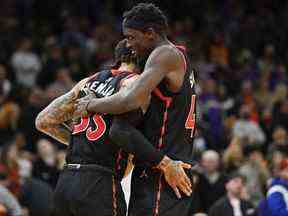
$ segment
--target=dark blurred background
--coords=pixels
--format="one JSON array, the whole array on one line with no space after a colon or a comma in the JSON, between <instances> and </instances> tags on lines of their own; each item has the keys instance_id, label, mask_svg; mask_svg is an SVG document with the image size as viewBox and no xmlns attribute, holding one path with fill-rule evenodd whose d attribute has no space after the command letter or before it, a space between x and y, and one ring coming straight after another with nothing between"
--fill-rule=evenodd
<instances>
[{"instance_id":1,"label":"dark blurred background","mask_svg":"<svg viewBox=\"0 0 288 216\"><path fill-rule=\"evenodd\" d=\"M54 188L65 157L65 146L60 144L36 131L34 124L35 117L51 100L68 91L77 81L101 69L109 66L113 61L113 50L116 43L123 37L121 31L122 13L140 2L152 2L159 6L167 15L170 27L169 38L175 43L187 46L196 73L198 100L197 119L197 131L194 142L195 148L195 159L199 161L201 166L199 172L205 188L210 188L201 199L201 210L207 213L209 208L225 191L224 184L220 177L236 170L249 178L247 184L247 198L256 205L265 195L269 178L277 175L281 159L287 157L288 102L287 97L287 78L288 2L284 0L204 0L156 1L70 0L0 0L0 146L1 150L0 167L6 182L2 184L11 191L17 198L27 215L43 215L51 197L51 192ZM210 189L220 192L211 200L206 200ZM211 172L220 174L214 183L211 179ZM44 198L39 200L38 195Z\"/></svg>"}]
</instances>

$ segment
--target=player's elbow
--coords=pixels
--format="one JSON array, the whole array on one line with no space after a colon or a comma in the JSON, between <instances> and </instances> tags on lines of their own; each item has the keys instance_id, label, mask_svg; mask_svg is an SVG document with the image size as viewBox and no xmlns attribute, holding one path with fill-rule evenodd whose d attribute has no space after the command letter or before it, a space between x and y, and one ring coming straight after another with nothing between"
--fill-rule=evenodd
<instances>
[{"instance_id":1,"label":"player's elbow","mask_svg":"<svg viewBox=\"0 0 288 216\"><path fill-rule=\"evenodd\" d=\"M35 126L37 130L42 132L46 130L44 129L47 128L47 124L46 123L43 115L41 111L37 116L35 120Z\"/></svg>"},{"instance_id":2,"label":"player's elbow","mask_svg":"<svg viewBox=\"0 0 288 216\"><path fill-rule=\"evenodd\" d=\"M143 101L145 101L145 97L144 94L136 94L135 92L131 92L131 91L124 95L124 100L125 108L126 106L125 112L127 112L138 109L139 108L143 105Z\"/></svg>"}]
</instances>

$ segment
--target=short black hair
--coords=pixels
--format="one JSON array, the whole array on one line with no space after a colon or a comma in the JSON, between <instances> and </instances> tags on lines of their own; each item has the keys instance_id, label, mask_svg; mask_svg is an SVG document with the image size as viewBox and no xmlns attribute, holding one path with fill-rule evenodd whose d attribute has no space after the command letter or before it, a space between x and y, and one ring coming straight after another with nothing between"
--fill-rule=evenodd
<instances>
[{"instance_id":1,"label":"short black hair","mask_svg":"<svg viewBox=\"0 0 288 216\"><path fill-rule=\"evenodd\" d=\"M253 145L248 145L244 146L243 150L244 154L244 155L249 157L252 153L256 152L260 152L263 153L262 150L262 145L260 144L251 144Z\"/></svg>"},{"instance_id":2,"label":"short black hair","mask_svg":"<svg viewBox=\"0 0 288 216\"><path fill-rule=\"evenodd\" d=\"M155 32L156 32L161 35L165 34L167 30L168 26L167 18L161 10L160 8L151 3L140 3L138 4L128 11L124 12L123 19L124 17L124 27L125 25L129 28L135 28L135 29L144 31L148 29L149 28L153 28Z\"/></svg>"},{"instance_id":3,"label":"short black hair","mask_svg":"<svg viewBox=\"0 0 288 216\"><path fill-rule=\"evenodd\" d=\"M123 62L128 63L135 63L136 65L136 60L133 56L132 49L131 49L127 47L127 43L126 39L122 39L124 40L119 41L115 48L114 53L114 65L112 67L113 69L117 69Z\"/></svg>"},{"instance_id":4,"label":"short black hair","mask_svg":"<svg viewBox=\"0 0 288 216\"><path fill-rule=\"evenodd\" d=\"M126 39L122 39L124 40L119 41L115 48L114 53L114 57L116 61L121 61L122 57L127 55L131 55L132 54L132 50L131 49L127 47L127 43Z\"/></svg>"},{"instance_id":5,"label":"short black hair","mask_svg":"<svg viewBox=\"0 0 288 216\"><path fill-rule=\"evenodd\" d=\"M239 178L242 179L243 183L245 184L247 180L245 176L240 173L236 171L235 171L231 173L227 176L226 183L230 182L231 180Z\"/></svg>"}]
</instances>

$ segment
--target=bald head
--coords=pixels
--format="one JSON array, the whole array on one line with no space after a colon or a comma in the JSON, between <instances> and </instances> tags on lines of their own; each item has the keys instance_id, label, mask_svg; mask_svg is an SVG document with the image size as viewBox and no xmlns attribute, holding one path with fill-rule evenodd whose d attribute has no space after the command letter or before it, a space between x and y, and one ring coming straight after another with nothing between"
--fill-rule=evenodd
<instances>
[{"instance_id":1,"label":"bald head","mask_svg":"<svg viewBox=\"0 0 288 216\"><path fill-rule=\"evenodd\" d=\"M209 151L206 151L202 154L201 163L204 170L209 173L218 171L220 162L220 157L218 153L216 151L212 150L207 150Z\"/></svg>"}]
</instances>

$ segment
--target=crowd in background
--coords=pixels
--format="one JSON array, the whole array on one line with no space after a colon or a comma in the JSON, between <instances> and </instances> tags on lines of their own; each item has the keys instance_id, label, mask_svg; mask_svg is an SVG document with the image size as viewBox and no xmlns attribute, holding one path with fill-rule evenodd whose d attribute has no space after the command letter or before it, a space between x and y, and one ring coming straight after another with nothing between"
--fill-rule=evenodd
<instances>
[{"instance_id":1,"label":"crowd in background","mask_svg":"<svg viewBox=\"0 0 288 216\"><path fill-rule=\"evenodd\" d=\"M198 96L197 119L197 130L194 141L195 149L195 158L200 164L198 181L201 189L200 206L202 212L208 213L212 205L225 194L227 188L226 179L228 174L237 171L247 180L242 199L249 200L256 208L266 195L271 177L278 177L281 170L281 161L288 156L288 128L287 67L288 53L286 48L288 28L287 16L288 2L283 0L259 0L245 1L235 0L201 1L183 0L180 4L174 1L153 1L164 10L168 16L170 28L168 37L177 44L186 45L191 58L197 83L196 88ZM1 150L0 163L0 193L11 193L15 211L20 211L19 203L26 215L45 215L48 211L53 189L65 160L65 146L36 131L34 124L35 117L51 100L66 92L81 79L113 64L113 48L121 38L121 15L125 9L129 9L136 1L72 0L51 0L47 1L33 0L0 0L0 146ZM10 211L4 204L0 205L0 212Z\"/></svg>"}]
</instances>

